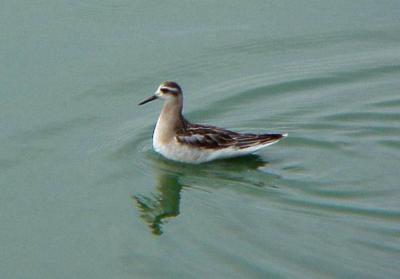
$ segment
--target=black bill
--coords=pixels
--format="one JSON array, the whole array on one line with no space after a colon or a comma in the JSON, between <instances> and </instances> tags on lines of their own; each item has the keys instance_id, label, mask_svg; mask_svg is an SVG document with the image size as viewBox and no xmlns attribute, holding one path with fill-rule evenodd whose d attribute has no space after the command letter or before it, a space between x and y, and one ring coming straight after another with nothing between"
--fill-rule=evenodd
<instances>
[{"instance_id":1,"label":"black bill","mask_svg":"<svg viewBox=\"0 0 400 279\"><path fill-rule=\"evenodd\" d=\"M139 103L138 105L142 105L149 102L154 100L158 98L156 97L158 96L154 95L150 97Z\"/></svg>"}]
</instances>

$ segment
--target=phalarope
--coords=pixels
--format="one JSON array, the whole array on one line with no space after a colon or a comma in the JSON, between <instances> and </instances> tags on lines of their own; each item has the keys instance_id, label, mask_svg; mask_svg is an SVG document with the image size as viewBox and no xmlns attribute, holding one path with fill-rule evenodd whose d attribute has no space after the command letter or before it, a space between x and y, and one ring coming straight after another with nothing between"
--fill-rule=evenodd
<instances>
[{"instance_id":1,"label":"phalarope","mask_svg":"<svg viewBox=\"0 0 400 279\"><path fill-rule=\"evenodd\" d=\"M207 125L193 124L186 120L182 115L183 99L181 87L175 82L169 81L164 81L160 85L154 95L139 103L140 106L156 99L162 99L164 103L153 134L153 149L165 157L172 160L188 163L201 163L213 160L247 155L276 142L287 136L287 134L263 134L239 133L216 127Z\"/></svg>"}]
</instances>

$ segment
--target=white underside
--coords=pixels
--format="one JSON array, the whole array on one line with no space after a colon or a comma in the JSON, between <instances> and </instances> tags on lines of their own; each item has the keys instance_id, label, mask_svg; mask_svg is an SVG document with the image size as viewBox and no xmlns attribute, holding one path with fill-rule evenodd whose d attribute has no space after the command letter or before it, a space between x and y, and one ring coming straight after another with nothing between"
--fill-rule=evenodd
<instances>
[{"instance_id":1,"label":"white underside","mask_svg":"<svg viewBox=\"0 0 400 279\"><path fill-rule=\"evenodd\" d=\"M159 144L153 140L153 146L156 152L160 153L160 154L169 159L181 162L190 163L202 163L218 159L230 158L235 157L241 156L253 153L258 150L270 145L278 141L271 142L254 146L247 148L241 149L233 147L230 147L222 149L211 149L192 147L180 143L175 140L171 140L168 144Z\"/></svg>"}]
</instances>

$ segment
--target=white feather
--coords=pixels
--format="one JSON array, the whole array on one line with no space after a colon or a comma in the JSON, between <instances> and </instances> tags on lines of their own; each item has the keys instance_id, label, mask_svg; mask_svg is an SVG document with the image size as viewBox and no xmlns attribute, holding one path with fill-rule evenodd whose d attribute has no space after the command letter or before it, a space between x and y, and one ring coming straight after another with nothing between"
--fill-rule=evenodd
<instances>
[{"instance_id":1,"label":"white feather","mask_svg":"<svg viewBox=\"0 0 400 279\"><path fill-rule=\"evenodd\" d=\"M193 147L180 143L173 139L170 143L161 145L153 141L153 146L155 151L159 153L165 157L172 160L188 163L202 163L218 159L231 158L245 155L253 153L260 149L270 145L278 141L271 142L250 147L241 149L233 147L231 147L220 149L210 149Z\"/></svg>"}]
</instances>

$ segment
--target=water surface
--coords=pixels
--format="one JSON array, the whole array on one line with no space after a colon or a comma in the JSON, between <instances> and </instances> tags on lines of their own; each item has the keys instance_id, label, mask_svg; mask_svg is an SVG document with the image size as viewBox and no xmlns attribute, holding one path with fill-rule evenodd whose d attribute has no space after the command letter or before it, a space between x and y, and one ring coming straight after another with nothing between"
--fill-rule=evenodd
<instances>
[{"instance_id":1,"label":"water surface","mask_svg":"<svg viewBox=\"0 0 400 279\"><path fill-rule=\"evenodd\" d=\"M3 278L398 278L400 274L400 205L399 171L400 167L400 26L398 1L210 1L120 1L87 0L79 1L4 1L0 14L2 41L0 45L0 139L0 223L0 269ZM289 132L288 138L252 156L200 165L185 165L164 160L152 150L151 135L161 104L155 102L139 108L136 104L154 92L160 81L177 80L185 91L185 114L190 121L221 126L239 131L262 132Z\"/></svg>"}]
</instances>

